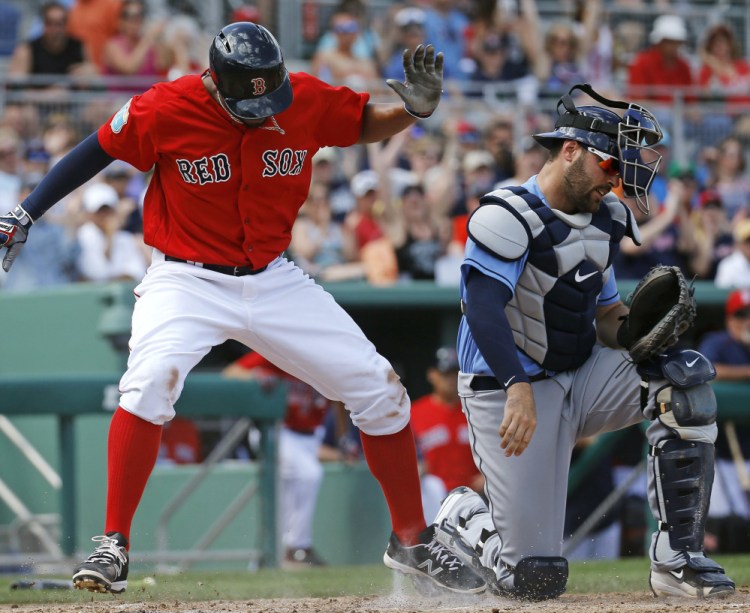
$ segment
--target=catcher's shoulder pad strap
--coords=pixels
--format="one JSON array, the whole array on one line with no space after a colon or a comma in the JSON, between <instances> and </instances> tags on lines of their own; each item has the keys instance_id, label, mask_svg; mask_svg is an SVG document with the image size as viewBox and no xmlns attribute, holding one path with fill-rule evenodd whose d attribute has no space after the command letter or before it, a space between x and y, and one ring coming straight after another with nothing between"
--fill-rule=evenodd
<instances>
[{"instance_id":1,"label":"catcher's shoulder pad strap","mask_svg":"<svg viewBox=\"0 0 750 613\"><path fill-rule=\"evenodd\" d=\"M716 376L716 370L712 363L701 353L692 349L674 349L667 352L661 359L661 365L663 376L676 387L685 388L701 384L713 380Z\"/></svg>"},{"instance_id":2,"label":"catcher's shoulder pad strap","mask_svg":"<svg viewBox=\"0 0 750 613\"><path fill-rule=\"evenodd\" d=\"M525 254L531 241L531 232L526 222L517 211L501 201L488 201L483 204L470 216L467 226L468 236L481 247L504 260L517 260Z\"/></svg>"}]
</instances>

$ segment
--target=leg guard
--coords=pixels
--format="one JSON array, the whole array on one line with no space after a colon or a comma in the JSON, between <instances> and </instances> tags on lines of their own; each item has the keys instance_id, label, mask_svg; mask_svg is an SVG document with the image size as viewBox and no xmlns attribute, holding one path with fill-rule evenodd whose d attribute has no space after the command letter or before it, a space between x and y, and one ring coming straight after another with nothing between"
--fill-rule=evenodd
<instances>
[{"instance_id":1,"label":"leg guard","mask_svg":"<svg viewBox=\"0 0 750 613\"><path fill-rule=\"evenodd\" d=\"M652 448L654 479L659 516L659 530L668 531L670 546L673 550L697 552L702 551L705 526L714 473L714 449L713 444L702 442L667 439Z\"/></svg>"}]
</instances>

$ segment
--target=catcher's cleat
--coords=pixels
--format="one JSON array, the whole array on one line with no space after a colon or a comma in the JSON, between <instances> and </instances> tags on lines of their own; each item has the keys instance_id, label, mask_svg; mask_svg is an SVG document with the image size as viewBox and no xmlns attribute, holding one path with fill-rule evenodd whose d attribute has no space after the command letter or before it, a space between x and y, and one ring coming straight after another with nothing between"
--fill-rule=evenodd
<instances>
[{"instance_id":1,"label":"catcher's cleat","mask_svg":"<svg viewBox=\"0 0 750 613\"><path fill-rule=\"evenodd\" d=\"M110 532L105 535L92 537L92 541L100 544L86 560L75 569L73 577L73 584L75 588L88 590L92 592L107 593L105 592L118 593L124 592L127 587L127 580L129 560L126 548L128 544L127 540L122 534Z\"/></svg>"},{"instance_id":2,"label":"catcher's cleat","mask_svg":"<svg viewBox=\"0 0 750 613\"><path fill-rule=\"evenodd\" d=\"M707 598L722 598L735 594L735 583L725 575L724 569L711 559L704 557L689 558L687 565L671 571L651 571L649 581L651 589L656 597L665 596L678 596L702 599Z\"/></svg>"},{"instance_id":3,"label":"catcher's cleat","mask_svg":"<svg viewBox=\"0 0 750 613\"><path fill-rule=\"evenodd\" d=\"M427 592L426 586L431 582L435 585L452 592L464 594L478 594L484 592L487 586L484 580L477 575L449 550L436 539L435 526L431 525L420 533L418 543L412 546L403 546L395 534L391 535L383 560L386 566L409 575L415 575L419 578L414 582L421 594Z\"/></svg>"}]
</instances>

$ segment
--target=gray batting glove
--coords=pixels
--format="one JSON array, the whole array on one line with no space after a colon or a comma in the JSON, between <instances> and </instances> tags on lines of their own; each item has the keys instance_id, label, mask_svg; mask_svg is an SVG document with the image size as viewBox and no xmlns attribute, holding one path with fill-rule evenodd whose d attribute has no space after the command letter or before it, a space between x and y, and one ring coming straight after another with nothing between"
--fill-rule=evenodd
<instances>
[{"instance_id":1,"label":"gray batting glove","mask_svg":"<svg viewBox=\"0 0 750 613\"><path fill-rule=\"evenodd\" d=\"M33 223L33 221L26 211L19 205L11 211L0 217L0 248L4 247L8 250L2 262L2 267L5 272L8 272L27 239L29 229Z\"/></svg>"},{"instance_id":2,"label":"gray batting glove","mask_svg":"<svg viewBox=\"0 0 750 613\"><path fill-rule=\"evenodd\" d=\"M404 102L406 111L417 118L425 118L430 116L438 106L442 91L444 57L442 52L436 54L433 45L420 45L412 52L406 48L403 53L403 63L405 79L403 83L390 78L386 82Z\"/></svg>"}]
</instances>

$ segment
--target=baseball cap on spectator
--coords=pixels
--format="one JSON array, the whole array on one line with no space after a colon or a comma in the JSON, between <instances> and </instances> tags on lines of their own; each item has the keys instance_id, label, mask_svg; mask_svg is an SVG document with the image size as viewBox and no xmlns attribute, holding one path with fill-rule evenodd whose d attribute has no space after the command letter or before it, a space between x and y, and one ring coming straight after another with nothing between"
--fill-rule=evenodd
<instances>
[{"instance_id":1,"label":"baseball cap on spectator","mask_svg":"<svg viewBox=\"0 0 750 613\"><path fill-rule=\"evenodd\" d=\"M434 364L434 368L441 372L446 373L460 370L459 369L459 364L456 350L452 347L441 347L436 351Z\"/></svg>"},{"instance_id":2,"label":"baseball cap on spectator","mask_svg":"<svg viewBox=\"0 0 750 613\"><path fill-rule=\"evenodd\" d=\"M490 169L494 168L494 158L489 152L482 150L476 150L472 151L468 151L464 156L463 163L463 168L465 172L471 172L476 171L484 167Z\"/></svg>"},{"instance_id":3,"label":"baseball cap on spectator","mask_svg":"<svg viewBox=\"0 0 750 613\"><path fill-rule=\"evenodd\" d=\"M315 153L312 159L312 163L315 164L323 162L333 163L336 159L336 153L334 148L330 147L322 147Z\"/></svg>"},{"instance_id":4,"label":"baseball cap on spectator","mask_svg":"<svg viewBox=\"0 0 750 613\"><path fill-rule=\"evenodd\" d=\"M719 192L714 189L706 189L700 193L698 199L700 208L722 208L723 203Z\"/></svg>"},{"instance_id":5,"label":"baseball cap on spectator","mask_svg":"<svg viewBox=\"0 0 750 613\"><path fill-rule=\"evenodd\" d=\"M730 293L725 304L725 309L727 317L731 317L735 316L742 311L739 315L750 316L750 289L736 289Z\"/></svg>"},{"instance_id":6,"label":"baseball cap on spectator","mask_svg":"<svg viewBox=\"0 0 750 613\"><path fill-rule=\"evenodd\" d=\"M676 15L660 15L654 22L652 30L650 34L650 40L652 44L657 44L664 40L678 41L683 42L687 41L688 37L687 29L684 20L680 17Z\"/></svg>"},{"instance_id":7,"label":"baseball cap on spectator","mask_svg":"<svg viewBox=\"0 0 750 613\"><path fill-rule=\"evenodd\" d=\"M502 51L508 48L509 41L509 37L505 34L491 33L486 36L482 42L482 49L487 52Z\"/></svg>"},{"instance_id":8,"label":"baseball cap on spectator","mask_svg":"<svg viewBox=\"0 0 750 613\"><path fill-rule=\"evenodd\" d=\"M750 219L743 219L737 223L734 229L733 235L735 242L740 243L750 240Z\"/></svg>"},{"instance_id":9,"label":"baseball cap on spectator","mask_svg":"<svg viewBox=\"0 0 750 613\"><path fill-rule=\"evenodd\" d=\"M103 173L106 178L116 178L129 177L131 172L131 166L127 163L121 160L114 160L111 164L104 169Z\"/></svg>"},{"instance_id":10,"label":"baseball cap on spectator","mask_svg":"<svg viewBox=\"0 0 750 613\"><path fill-rule=\"evenodd\" d=\"M394 17L394 21L397 26L401 28L405 28L411 26L424 26L426 19L426 15L423 9L415 7L406 7L397 12Z\"/></svg>"},{"instance_id":11,"label":"baseball cap on spectator","mask_svg":"<svg viewBox=\"0 0 750 613\"><path fill-rule=\"evenodd\" d=\"M85 210L90 213L95 213L99 211L104 207L116 208L119 198L117 192L113 187L104 183L97 183L88 187L84 192L82 198L83 205Z\"/></svg>"},{"instance_id":12,"label":"baseball cap on spectator","mask_svg":"<svg viewBox=\"0 0 750 613\"><path fill-rule=\"evenodd\" d=\"M365 170L356 174L351 180L350 187L352 194L356 197L361 197L365 195L369 192L377 190L379 182L377 172L370 170Z\"/></svg>"},{"instance_id":13,"label":"baseball cap on spectator","mask_svg":"<svg viewBox=\"0 0 750 613\"><path fill-rule=\"evenodd\" d=\"M481 141L481 134L478 128L473 124L465 120L462 120L458 122L456 129L459 141L466 144L475 144Z\"/></svg>"}]
</instances>

